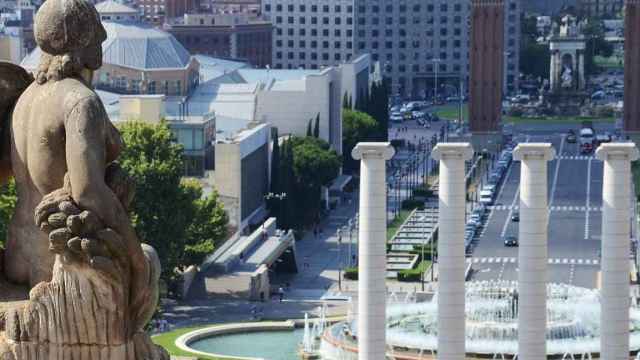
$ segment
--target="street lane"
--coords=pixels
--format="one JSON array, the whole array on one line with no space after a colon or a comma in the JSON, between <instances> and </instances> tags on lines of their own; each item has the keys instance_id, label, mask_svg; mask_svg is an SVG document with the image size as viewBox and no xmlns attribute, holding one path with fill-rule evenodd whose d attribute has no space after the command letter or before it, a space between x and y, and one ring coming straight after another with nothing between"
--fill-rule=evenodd
<instances>
[{"instance_id":1,"label":"street lane","mask_svg":"<svg viewBox=\"0 0 640 360\"><path fill-rule=\"evenodd\" d=\"M571 284L586 287L595 287L599 264L600 234L601 230L602 182L603 164L591 155L580 155L578 145L565 142L562 132L538 130L527 136L529 142L551 142L558 153L558 158L548 163L548 193L550 206L548 251L549 255L548 281ZM517 266L518 248L508 248L504 246L504 236L518 236L518 222L511 221L511 213L519 207L519 193L520 163L514 162L509 170L483 232L478 241L471 257L467 261L472 264L474 271L473 279L480 280L500 279L505 280L517 280Z\"/></svg>"}]
</instances>

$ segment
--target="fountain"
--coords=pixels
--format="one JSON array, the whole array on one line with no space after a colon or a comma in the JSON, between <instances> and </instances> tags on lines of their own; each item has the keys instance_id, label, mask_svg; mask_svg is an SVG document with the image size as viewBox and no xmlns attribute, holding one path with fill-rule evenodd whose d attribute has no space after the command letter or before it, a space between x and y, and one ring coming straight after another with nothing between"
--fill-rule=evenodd
<instances>
[{"instance_id":1,"label":"fountain","mask_svg":"<svg viewBox=\"0 0 640 360\"><path fill-rule=\"evenodd\" d=\"M517 283L513 281L479 281L466 283L466 351L469 356L478 356L499 359L513 359L518 353L518 300ZM598 290L582 288L564 284L547 284L548 305L547 310L547 354L551 357L561 359L590 359L600 353L600 295ZM428 302L414 303L409 296L406 302L395 302L387 308L387 342L395 358L402 358L402 354L414 356L431 355L437 350L437 295ZM324 359L356 359L357 329L356 320L336 324L329 328L322 339L321 350ZM640 310L634 303L630 310L630 335L631 351L635 353L640 349Z\"/></svg>"}]
</instances>

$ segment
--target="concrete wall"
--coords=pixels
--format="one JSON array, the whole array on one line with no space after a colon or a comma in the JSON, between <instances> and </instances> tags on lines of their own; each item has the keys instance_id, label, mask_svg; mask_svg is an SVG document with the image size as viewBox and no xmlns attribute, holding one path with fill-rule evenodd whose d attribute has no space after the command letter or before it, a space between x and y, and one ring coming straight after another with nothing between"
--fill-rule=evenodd
<instances>
[{"instance_id":1,"label":"concrete wall","mask_svg":"<svg viewBox=\"0 0 640 360\"><path fill-rule=\"evenodd\" d=\"M19 64L24 56L23 47L23 43L22 38L23 37L19 36L0 34L0 60L7 61L15 64Z\"/></svg>"},{"instance_id":2,"label":"concrete wall","mask_svg":"<svg viewBox=\"0 0 640 360\"><path fill-rule=\"evenodd\" d=\"M126 121L131 120L140 120L148 122L158 122L165 117L165 95L155 95L137 96L134 95L130 96L120 96L120 120Z\"/></svg>"},{"instance_id":3,"label":"concrete wall","mask_svg":"<svg viewBox=\"0 0 640 360\"><path fill-rule=\"evenodd\" d=\"M94 84L97 88L106 90L115 91L120 93L165 94L164 85L168 81L168 91L167 95L186 95L199 79L199 62L193 57L188 66L183 69L170 69L148 70L128 68L109 64L105 64L94 74ZM127 86L118 88L116 79L123 77ZM155 92L149 90L149 83L155 82ZM176 90L176 81L180 81L180 88ZM137 92L134 85L137 81L139 90Z\"/></svg>"},{"instance_id":4,"label":"concrete wall","mask_svg":"<svg viewBox=\"0 0 640 360\"><path fill-rule=\"evenodd\" d=\"M278 128L280 135L291 134L305 137L309 120L312 120L312 128L315 124L316 115L320 114L320 137L330 143L335 150L341 153L342 143L341 139L342 133L341 127L342 107L342 76L339 70L335 68L328 68L320 74L307 76L304 80L283 81L270 84L267 89L260 90L257 95L256 120L269 123Z\"/></svg>"},{"instance_id":5,"label":"concrete wall","mask_svg":"<svg viewBox=\"0 0 640 360\"><path fill-rule=\"evenodd\" d=\"M232 225L242 227L246 224L246 220L264 204L264 196L268 190L269 183L268 178L268 165L270 130L270 124L260 124L254 128L242 131L233 140L226 142L219 141L215 146L215 187L224 203Z\"/></svg>"}]
</instances>

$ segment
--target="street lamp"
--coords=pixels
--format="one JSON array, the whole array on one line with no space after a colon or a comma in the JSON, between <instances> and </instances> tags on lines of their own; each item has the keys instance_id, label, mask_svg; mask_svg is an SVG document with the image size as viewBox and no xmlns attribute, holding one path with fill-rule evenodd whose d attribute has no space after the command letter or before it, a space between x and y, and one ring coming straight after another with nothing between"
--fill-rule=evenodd
<instances>
[{"instance_id":1,"label":"street lamp","mask_svg":"<svg viewBox=\"0 0 640 360\"><path fill-rule=\"evenodd\" d=\"M342 291L341 285L342 269L341 249L342 239L342 231L339 227L336 232L337 239L338 255L338 265L339 275L338 279L339 287L339 291Z\"/></svg>"},{"instance_id":2,"label":"street lamp","mask_svg":"<svg viewBox=\"0 0 640 360\"><path fill-rule=\"evenodd\" d=\"M421 222L422 236L421 257L421 262L420 267L425 260L426 233L425 226L426 219L426 215L419 218ZM425 289L425 283L424 274L425 270L423 269L422 268L421 275L421 284L422 290L424 293ZM432 271L433 273L433 268Z\"/></svg>"},{"instance_id":3,"label":"street lamp","mask_svg":"<svg viewBox=\"0 0 640 360\"><path fill-rule=\"evenodd\" d=\"M287 194L283 192L284 193L277 194L272 192L268 192L264 197L265 201L273 200L277 200L278 202L278 207L276 216L276 220L277 222L277 218L281 215L280 212L280 203L287 198ZM264 227L264 222L263 225Z\"/></svg>"},{"instance_id":4,"label":"street lamp","mask_svg":"<svg viewBox=\"0 0 640 360\"><path fill-rule=\"evenodd\" d=\"M437 92L438 86L438 65L442 60L439 58L434 58L430 61L434 62L435 79L434 86L434 105L436 105L437 100L437 96L438 90Z\"/></svg>"},{"instance_id":5,"label":"street lamp","mask_svg":"<svg viewBox=\"0 0 640 360\"><path fill-rule=\"evenodd\" d=\"M503 76L503 99L507 97L508 94L507 89L507 73L508 63L509 59L512 54L510 51L504 51L504 55Z\"/></svg>"}]
</instances>

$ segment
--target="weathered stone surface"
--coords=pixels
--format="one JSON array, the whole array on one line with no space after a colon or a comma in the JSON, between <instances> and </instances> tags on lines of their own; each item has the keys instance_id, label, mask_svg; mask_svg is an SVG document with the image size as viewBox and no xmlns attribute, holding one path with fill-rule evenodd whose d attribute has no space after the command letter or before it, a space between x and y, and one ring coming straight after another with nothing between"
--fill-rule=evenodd
<instances>
[{"instance_id":1,"label":"weathered stone surface","mask_svg":"<svg viewBox=\"0 0 640 360\"><path fill-rule=\"evenodd\" d=\"M101 44L107 37L93 5L85 0L47 0L38 11L35 21L35 37L44 54L34 80L20 68L0 62L0 120L12 113L11 120L0 122L0 181L15 176L19 197L7 238L6 249L0 256L0 360L169 360L166 351L152 343L144 329L157 305L160 262L154 250L139 241L126 212L132 200L134 184L115 161L123 145L119 134L109 120L98 96L89 86L92 72L101 66ZM23 286L9 285L4 279Z\"/></svg>"}]
</instances>

